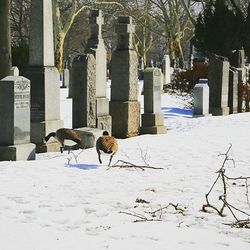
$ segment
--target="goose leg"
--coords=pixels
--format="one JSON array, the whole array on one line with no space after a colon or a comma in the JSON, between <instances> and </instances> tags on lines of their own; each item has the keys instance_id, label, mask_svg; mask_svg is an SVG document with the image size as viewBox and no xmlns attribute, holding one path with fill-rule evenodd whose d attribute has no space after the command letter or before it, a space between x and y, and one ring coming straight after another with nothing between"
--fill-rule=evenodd
<instances>
[{"instance_id":1,"label":"goose leg","mask_svg":"<svg viewBox=\"0 0 250 250\"><path fill-rule=\"evenodd\" d=\"M100 155L100 152L98 150L98 155L99 163L101 164L102 163Z\"/></svg>"},{"instance_id":2,"label":"goose leg","mask_svg":"<svg viewBox=\"0 0 250 250\"><path fill-rule=\"evenodd\" d=\"M113 156L113 153L110 157L110 160L108 166L110 166Z\"/></svg>"}]
</instances>

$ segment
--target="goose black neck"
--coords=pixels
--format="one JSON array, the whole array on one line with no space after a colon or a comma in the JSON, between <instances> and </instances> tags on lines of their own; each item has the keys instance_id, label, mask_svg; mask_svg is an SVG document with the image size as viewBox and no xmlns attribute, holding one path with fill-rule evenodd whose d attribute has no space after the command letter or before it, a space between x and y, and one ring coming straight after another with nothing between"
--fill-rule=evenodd
<instances>
[{"instance_id":1,"label":"goose black neck","mask_svg":"<svg viewBox=\"0 0 250 250\"><path fill-rule=\"evenodd\" d=\"M55 137L56 133L55 132L51 132L50 134L45 137L45 141L47 142L51 137Z\"/></svg>"}]
</instances>

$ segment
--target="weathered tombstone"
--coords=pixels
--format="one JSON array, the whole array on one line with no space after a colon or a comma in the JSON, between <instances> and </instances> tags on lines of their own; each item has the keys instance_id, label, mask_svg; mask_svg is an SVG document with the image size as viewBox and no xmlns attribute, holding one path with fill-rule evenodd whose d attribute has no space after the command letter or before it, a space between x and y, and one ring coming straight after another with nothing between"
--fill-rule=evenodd
<instances>
[{"instance_id":1,"label":"weathered tombstone","mask_svg":"<svg viewBox=\"0 0 250 250\"><path fill-rule=\"evenodd\" d=\"M72 119L73 128L89 127L94 128L96 127L96 83L95 85L96 78L96 61L93 55L89 54L85 55L81 55L76 57L73 62L72 67L72 73L74 85L73 86Z\"/></svg>"},{"instance_id":2,"label":"weathered tombstone","mask_svg":"<svg viewBox=\"0 0 250 250\"><path fill-rule=\"evenodd\" d=\"M135 28L132 22L132 18L127 16L118 17L118 22L116 26L116 32L118 35L118 43L117 48L112 57L112 71L111 92L110 113L112 117L112 134L119 138L125 138L135 136L139 134L140 110L140 104L138 101L138 61L136 53L133 49L133 45L132 41Z\"/></svg>"},{"instance_id":3,"label":"weathered tombstone","mask_svg":"<svg viewBox=\"0 0 250 250\"><path fill-rule=\"evenodd\" d=\"M238 111L238 81L239 83L238 76L238 72L236 68L232 67L230 67L229 70L229 85L228 102L229 110L230 114L237 113Z\"/></svg>"},{"instance_id":4,"label":"weathered tombstone","mask_svg":"<svg viewBox=\"0 0 250 250\"><path fill-rule=\"evenodd\" d=\"M62 88L68 88L69 86L69 69L65 68L64 70L63 68L62 75Z\"/></svg>"},{"instance_id":5,"label":"weathered tombstone","mask_svg":"<svg viewBox=\"0 0 250 250\"><path fill-rule=\"evenodd\" d=\"M25 75L31 82L31 141L37 145L37 152L58 151L60 150L60 145L54 140L50 140L51 142L46 144L42 144L42 139L48 134L53 131L56 131L58 128L63 127L63 122L60 118L60 90L59 73L54 64L54 52L53 33L52 10L52 5L51 0L31 0L30 35L29 58L29 65Z\"/></svg>"},{"instance_id":6,"label":"weathered tombstone","mask_svg":"<svg viewBox=\"0 0 250 250\"><path fill-rule=\"evenodd\" d=\"M92 10L90 16L91 34L88 40L87 47L85 53L91 54L95 57L96 67L96 80L94 84L96 85L96 127L101 129L106 130L111 134L111 126L112 120L109 114L109 100L106 96L107 84L107 64L106 66L107 58L107 54L102 36L102 26L104 21L101 10Z\"/></svg>"},{"instance_id":7,"label":"weathered tombstone","mask_svg":"<svg viewBox=\"0 0 250 250\"><path fill-rule=\"evenodd\" d=\"M10 160L14 161L19 160L35 160L35 144L30 143L30 81L22 76L7 76L0 81L0 114L1 118L0 129L0 160Z\"/></svg>"},{"instance_id":8,"label":"weathered tombstone","mask_svg":"<svg viewBox=\"0 0 250 250\"><path fill-rule=\"evenodd\" d=\"M241 50L234 50L231 52L230 59L230 65L236 68L244 68L245 64L245 54L244 49L239 49Z\"/></svg>"},{"instance_id":9,"label":"weathered tombstone","mask_svg":"<svg viewBox=\"0 0 250 250\"><path fill-rule=\"evenodd\" d=\"M209 112L213 115L229 115L228 98L229 76L229 62L227 58L216 55L215 55L210 58L210 60L208 70L208 77L210 90L209 103Z\"/></svg>"},{"instance_id":10,"label":"weathered tombstone","mask_svg":"<svg viewBox=\"0 0 250 250\"><path fill-rule=\"evenodd\" d=\"M195 117L199 117L211 115L209 113L209 92L208 79L200 79L198 83L195 85L193 93L194 93L194 103L193 116Z\"/></svg>"},{"instance_id":11,"label":"weathered tombstone","mask_svg":"<svg viewBox=\"0 0 250 250\"><path fill-rule=\"evenodd\" d=\"M10 75L11 76L19 76L19 71L18 67L14 66L12 68L11 66Z\"/></svg>"},{"instance_id":12,"label":"weathered tombstone","mask_svg":"<svg viewBox=\"0 0 250 250\"><path fill-rule=\"evenodd\" d=\"M164 125L164 119L163 114L161 111L161 70L158 68L147 68L144 72L144 114L142 114L142 125L140 129L140 133L143 134L159 134L166 133L166 128Z\"/></svg>"},{"instance_id":13,"label":"weathered tombstone","mask_svg":"<svg viewBox=\"0 0 250 250\"><path fill-rule=\"evenodd\" d=\"M163 64L163 68L164 80L163 84L167 84L171 83L170 68L170 60L169 55L164 55Z\"/></svg>"},{"instance_id":14,"label":"weathered tombstone","mask_svg":"<svg viewBox=\"0 0 250 250\"><path fill-rule=\"evenodd\" d=\"M83 127L81 128L77 128L73 130L79 135L82 140L83 144L83 148L90 148L95 147L97 139L101 136L103 135L104 130L103 130L96 128Z\"/></svg>"}]
</instances>

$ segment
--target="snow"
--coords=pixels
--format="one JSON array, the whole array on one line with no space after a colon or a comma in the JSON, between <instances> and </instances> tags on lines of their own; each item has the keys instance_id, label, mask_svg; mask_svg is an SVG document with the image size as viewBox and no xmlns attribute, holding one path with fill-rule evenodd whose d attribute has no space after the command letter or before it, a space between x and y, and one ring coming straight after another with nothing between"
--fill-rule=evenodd
<instances>
[{"instance_id":1,"label":"snow","mask_svg":"<svg viewBox=\"0 0 250 250\"><path fill-rule=\"evenodd\" d=\"M143 170L133 169L107 168L107 165L100 165L94 148L74 152L78 157L78 164L72 158L68 166L68 152L37 154L37 161L0 162L0 250L64 250L75 249L150 250L183 250L198 250L249 249L250 245L249 229L233 228L227 224L235 221L229 210L225 209L225 217L221 217L212 210L208 213L200 211L205 201L205 195L215 180L224 158L218 154L225 153L231 144L230 156L235 160L235 168L231 162L227 163L226 169L228 176L249 176L250 128L249 130L250 113L236 114L227 116L192 118L192 110L187 108L189 100L175 95L163 94L162 99L162 109L168 132L163 135L144 135L127 139L118 139L119 151L114 157L112 163L121 160L144 166L146 162L151 166L164 168ZM228 201L235 206L249 213L249 207L246 201L246 191L242 182L236 185L228 184ZM61 89L61 115L65 122L65 127L71 127L71 99L67 99L67 89ZM152 217L149 213L165 207L171 203L184 210L184 214L177 213L172 205ZM221 204L217 197L223 192L219 184L213 192L213 201L219 208ZM133 222L139 218L125 213L135 214L160 221ZM109 158L102 156L104 163L108 164ZM137 203L136 198L150 203Z\"/></svg>"}]
</instances>

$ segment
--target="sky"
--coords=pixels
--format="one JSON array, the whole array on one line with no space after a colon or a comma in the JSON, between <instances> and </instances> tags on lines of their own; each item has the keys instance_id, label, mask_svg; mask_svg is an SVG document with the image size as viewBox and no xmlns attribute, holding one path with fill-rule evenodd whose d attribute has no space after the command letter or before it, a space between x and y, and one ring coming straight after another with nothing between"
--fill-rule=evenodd
<instances>
[{"instance_id":1,"label":"sky","mask_svg":"<svg viewBox=\"0 0 250 250\"><path fill-rule=\"evenodd\" d=\"M37 154L36 161L0 162L0 250L78 250L82 249L143 250L211 250L246 250L250 248L250 230L243 228L234 228L229 225L236 221L227 207L221 217L212 208L206 213L200 210L206 202L205 196L215 181L225 158L222 154L232 145L228 155L235 161L227 161L225 165L226 174L231 177L250 176L250 146L249 113L236 114L225 116L213 116L193 118L190 103L191 99L180 95L163 94L162 99L162 110L167 133L160 135L143 135L126 139L118 139L119 149L112 162L111 168L106 167L110 157L102 156L104 164L99 164L95 148L73 151L77 161L76 163L72 154L68 155L66 151L62 154L60 152ZM250 208L247 199L246 183L242 181L227 181L227 202L250 214ZM61 116L65 123L65 127L71 127L71 99L67 98L67 89L61 89ZM215 207L220 208L222 204L218 197L224 192L219 179L208 198ZM155 168L122 168L116 167L118 160L126 161L137 166L150 166ZM237 213L238 219L247 219L247 215ZM143 113L143 100L141 101Z\"/></svg>"}]
</instances>

